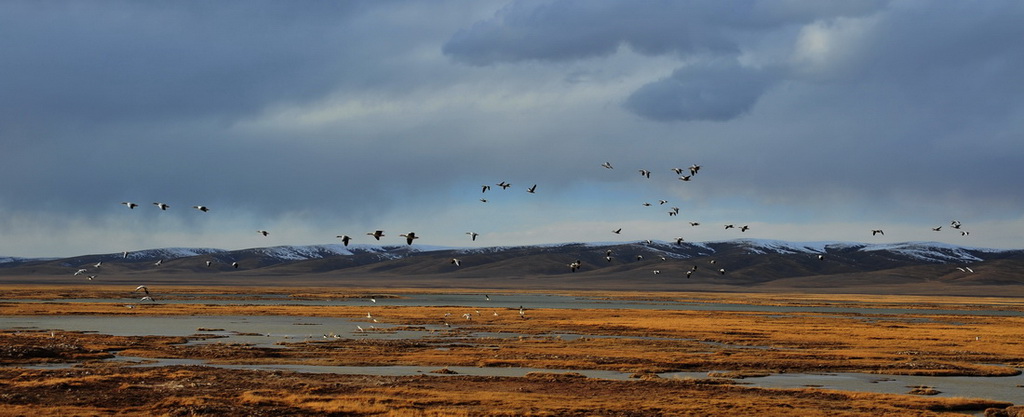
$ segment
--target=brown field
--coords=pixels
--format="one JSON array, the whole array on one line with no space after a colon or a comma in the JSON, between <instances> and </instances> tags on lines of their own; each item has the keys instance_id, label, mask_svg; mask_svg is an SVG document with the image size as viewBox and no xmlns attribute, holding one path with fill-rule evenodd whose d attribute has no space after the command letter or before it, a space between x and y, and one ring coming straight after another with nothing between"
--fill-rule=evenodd
<instances>
[{"instance_id":1,"label":"brown field","mask_svg":"<svg viewBox=\"0 0 1024 417\"><path fill-rule=\"evenodd\" d=\"M743 377L783 372L864 372L881 374L998 376L1017 374L1024 365L1024 317L971 315L911 314L884 317L860 314L602 309L531 309L521 318L516 308L481 308L471 321L460 317L468 309L453 307L401 307L381 302L372 306L264 306L154 303L127 310L123 303L60 303L60 298L125 298L124 287L21 287L0 287L0 315L281 315L346 317L372 324L365 316L369 308L381 325L416 331L432 337L391 340L368 338L297 340L277 349L222 343L184 345L187 337L115 336L90 333L0 330L0 415L333 415L356 416L637 416L656 415L869 416L890 415L933 416L1012 405L995 401L908 394L902 395L858 393L811 388L771 389L743 386ZM1022 311L1024 302L1007 298L675 293L601 293L609 298L772 305L859 305L968 310L1000 309ZM202 366L128 367L107 360L115 351L127 356L201 359L218 364L409 365L437 367L438 373L399 377L234 370ZM614 370L635 375L629 381L606 380L559 372L530 374L525 377L489 377L439 374L449 366L522 367L561 370ZM228 293L285 294L300 298L401 297L403 290L242 288L232 287ZM673 371L715 372L713 379L660 378L655 374ZM223 288L175 287L173 293L214 296L227 291ZM477 338L466 330L522 334L511 338ZM78 364L64 369L34 369L27 365L70 361ZM556 332L595 336L573 339L545 336ZM45 298L49 303L3 302L21 298ZM436 331L446 312L454 328Z\"/></svg>"}]
</instances>

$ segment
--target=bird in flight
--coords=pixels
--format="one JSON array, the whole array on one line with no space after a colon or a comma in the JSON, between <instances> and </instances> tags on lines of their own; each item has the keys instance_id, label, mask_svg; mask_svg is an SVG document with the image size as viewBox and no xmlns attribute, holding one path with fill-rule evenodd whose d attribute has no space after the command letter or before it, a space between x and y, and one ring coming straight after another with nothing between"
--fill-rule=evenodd
<instances>
[{"instance_id":1,"label":"bird in flight","mask_svg":"<svg viewBox=\"0 0 1024 417\"><path fill-rule=\"evenodd\" d=\"M482 193L487 191L491 189L491 187L492 186L484 184L486 185L482 185Z\"/></svg>"},{"instance_id":2,"label":"bird in flight","mask_svg":"<svg viewBox=\"0 0 1024 417\"><path fill-rule=\"evenodd\" d=\"M613 169L613 166L609 163L611 162L606 162L601 165L601 166L608 169Z\"/></svg>"},{"instance_id":3,"label":"bird in flight","mask_svg":"<svg viewBox=\"0 0 1024 417\"><path fill-rule=\"evenodd\" d=\"M527 191L529 193L535 193L535 191L537 186L535 183L534 185L528 188Z\"/></svg>"},{"instance_id":4,"label":"bird in flight","mask_svg":"<svg viewBox=\"0 0 1024 417\"><path fill-rule=\"evenodd\" d=\"M416 233L412 232L410 232L406 234L401 234L398 236L405 237L408 245L412 244L414 239L418 239L419 237L414 234Z\"/></svg>"},{"instance_id":5,"label":"bird in flight","mask_svg":"<svg viewBox=\"0 0 1024 417\"><path fill-rule=\"evenodd\" d=\"M678 179L682 181L689 181L691 180L691 176L680 176Z\"/></svg>"},{"instance_id":6,"label":"bird in flight","mask_svg":"<svg viewBox=\"0 0 1024 417\"><path fill-rule=\"evenodd\" d=\"M475 241L476 237L480 234L473 232L467 232L464 234L470 235L472 241Z\"/></svg>"},{"instance_id":7,"label":"bird in flight","mask_svg":"<svg viewBox=\"0 0 1024 417\"><path fill-rule=\"evenodd\" d=\"M192 207L200 211L204 212L208 212L209 210L209 208L205 206L200 205L192 206Z\"/></svg>"},{"instance_id":8,"label":"bird in flight","mask_svg":"<svg viewBox=\"0 0 1024 417\"><path fill-rule=\"evenodd\" d=\"M501 183L495 184L498 186L502 188L502 189L506 189L510 187L511 185L511 184L504 181L499 182Z\"/></svg>"},{"instance_id":9,"label":"bird in flight","mask_svg":"<svg viewBox=\"0 0 1024 417\"><path fill-rule=\"evenodd\" d=\"M940 226L932 228L933 231L941 231L942 226Z\"/></svg>"},{"instance_id":10,"label":"bird in flight","mask_svg":"<svg viewBox=\"0 0 1024 417\"><path fill-rule=\"evenodd\" d=\"M750 229L751 228L747 225L745 225L740 228L741 232L744 232Z\"/></svg>"},{"instance_id":11,"label":"bird in flight","mask_svg":"<svg viewBox=\"0 0 1024 417\"><path fill-rule=\"evenodd\" d=\"M645 169L641 169L639 170L638 170L641 176L643 176L647 178L650 178L651 171Z\"/></svg>"},{"instance_id":12,"label":"bird in flight","mask_svg":"<svg viewBox=\"0 0 1024 417\"><path fill-rule=\"evenodd\" d=\"M348 246L349 243L351 239L352 238L346 235L340 235L335 237L341 239L344 245L344 246Z\"/></svg>"},{"instance_id":13,"label":"bird in flight","mask_svg":"<svg viewBox=\"0 0 1024 417\"><path fill-rule=\"evenodd\" d=\"M576 270L580 269L582 265L581 260L577 260L569 264L569 266L571 270L571 272L576 272Z\"/></svg>"},{"instance_id":14,"label":"bird in flight","mask_svg":"<svg viewBox=\"0 0 1024 417\"><path fill-rule=\"evenodd\" d=\"M616 234L620 234L620 233L622 229L620 228L613 230L612 232Z\"/></svg>"},{"instance_id":15,"label":"bird in flight","mask_svg":"<svg viewBox=\"0 0 1024 417\"><path fill-rule=\"evenodd\" d=\"M379 241L381 237L385 236L383 230L375 230L377 231L365 233L368 235L372 236L377 240Z\"/></svg>"},{"instance_id":16,"label":"bird in flight","mask_svg":"<svg viewBox=\"0 0 1024 417\"><path fill-rule=\"evenodd\" d=\"M269 232L265 230L258 230L257 233L259 233L263 235L264 236L268 236L269 234Z\"/></svg>"},{"instance_id":17,"label":"bird in flight","mask_svg":"<svg viewBox=\"0 0 1024 417\"><path fill-rule=\"evenodd\" d=\"M451 264L453 264L456 266L461 266L461 262L459 259L455 258L454 258L452 259L451 260Z\"/></svg>"},{"instance_id":18,"label":"bird in flight","mask_svg":"<svg viewBox=\"0 0 1024 417\"><path fill-rule=\"evenodd\" d=\"M156 206L160 209L163 210L167 210L168 207L169 209L169 205L164 203L159 202L155 202L152 204Z\"/></svg>"},{"instance_id":19,"label":"bird in flight","mask_svg":"<svg viewBox=\"0 0 1024 417\"><path fill-rule=\"evenodd\" d=\"M701 224L698 222L691 222L693 221L689 222L690 226L698 226Z\"/></svg>"},{"instance_id":20,"label":"bird in flight","mask_svg":"<svg viewBox=\"0 0 1024 417\"><path fill-rule=\"evenodd\" d=\"M138 206L138 204L131 202L122 202L120 203L126 206L130 209L133 209Z\"/></svg>"},{"instance_id":21,"label":"bird in flight","mask_svg":"<svg viewBox=\"0 0 1024 417\"><path fill-rule=\"evenodd\" d=\"M727 224L723 227L726 229L734 228L735 226L732 224Z\"/></svg>"},{"instance_id":22,"label":"bird in flight","mask_svg":"<svg viewBox=\"0 0 1024 417\"><path fill-rule=\"evenodd\" d=\"M678 245L682 245L684 238L680 237L677 237L676 240L676 244Z\"/></svg>"},{"instance_id":23,"label":"bird in flight","mask_svg":"<svg viewBox=\"0 0 1024 417\"><path fill-rule=\"evenodd\" d=\"M872 236L879 234L884 235L884 234L883 230L879 229L876 229L872 230Z\"/></svg>"},{"instance_id":24,"label":"bird in flight","mask_svg":"<svg viewBox=\"0 0 1024 417\"><path fill-rule=\"evenodd\" d=\"M700 170L701 166L696 164L692 164L689 168L691 173L691 175L696 175L696 173Z\"/></svg>"}]
</instances>

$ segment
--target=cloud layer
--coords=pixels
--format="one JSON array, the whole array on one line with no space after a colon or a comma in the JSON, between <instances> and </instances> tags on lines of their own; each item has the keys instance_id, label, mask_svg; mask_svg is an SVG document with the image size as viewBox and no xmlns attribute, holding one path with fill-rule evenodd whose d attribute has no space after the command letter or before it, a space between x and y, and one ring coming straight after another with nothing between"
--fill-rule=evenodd
<instances>
[{"instance_id":1,"label":"cloud layer","mask_svg":"<svg viewBox=\"0 0 1024 417\"><path fill-rule=\"evenodd\" d=\"M885 233L890 240L940 240L976 246L1020 247L1022 191L1012 181L1024 176L1024 102L1022 26L1024 7L1017 2L939 3L906 0L828 3L809 1L676 2L504 1L484 2L350 2L250 3L245 7L223 2L12 2L0 4L0 176L0 255L47 256L165 246L237 247L330 242L336 234L359 234L372 229L416 230L423 243L464 246L646 238L704 240L732 238L719 223L752 223L751 237L828 240L870 240L865 230L884 226L904 233ZM955 218L975 227L969 239L929 230ZM705 166L690 182L679 181L670 167ZM640 204L662 199L682 209L679 217ZM480 187L510 181L511 189L480 192ZM272 230L272 239L256 239L256 229ZM150 205L158 200L173 205L166 213ZM482 233L477 242L464 240L469 229ZM623 235L608 235L618 224L629 224ZM128 211L120 201L137 201L142 207ZM196 203L212 207L210 214L191 210ZM650 180L637 175L638 169L653 170ZM536 195L524 190L539 183Z\"/></svg>"}]
</instances>

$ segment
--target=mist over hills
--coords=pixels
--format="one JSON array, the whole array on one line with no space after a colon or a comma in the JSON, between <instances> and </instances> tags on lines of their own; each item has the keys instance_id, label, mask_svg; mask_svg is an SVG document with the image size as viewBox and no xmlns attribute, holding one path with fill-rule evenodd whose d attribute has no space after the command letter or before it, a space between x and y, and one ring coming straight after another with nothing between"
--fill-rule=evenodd
<instances>
[{"instance_id":1,"label":"mist over hills","mask_svg":"<svg viewBox=\"0 0 1024 417\"><path fill-rule=\"evenodd\" d=\"M205 248L163 248L112 254L99 254L53 259L0 258L0 283L84 283L84 275L95 275L94 283L146 282L173 285L284 285L539 289L579 289L713 291L762 291L943 293L985 295L1024 295L1024 251L967 247L935 242L872 244L848 242L792 242L772 240L742 239L712 242L673 242L657 241L549 244L545 245L462 248L415 245L330 244L299 246L279 246L232 250ZM578 261L580 266L575 272L568 265ZM87 270L80 276L73 275L80 269Z\"/></svg>"}]
</instances>

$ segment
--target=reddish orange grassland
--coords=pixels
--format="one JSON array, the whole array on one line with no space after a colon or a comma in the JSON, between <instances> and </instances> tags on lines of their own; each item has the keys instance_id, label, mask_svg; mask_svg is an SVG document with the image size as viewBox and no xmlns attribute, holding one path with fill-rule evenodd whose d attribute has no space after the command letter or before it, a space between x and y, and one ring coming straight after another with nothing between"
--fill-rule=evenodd
<instances>
[{"instance_id":1,"label":"reddish orange grassland","mask_svg":"<svg viewBox=\"0 0 1024 417\"><path fill-rule=\"evenodd\" d=\"M999 376L1017 374L1024 365L1024 318L1014 316L907 314L880 319L862 314L606 309L530 309L523 318L515 308L481 308L473 320L461 319L459 307L399 307L383 302L373 307L381 331L410 330L429 336L410 339L346 338L286 342L281 349L226 343L184 344L188 339L205 337L200 329L191 337L115 336L92 333L0 329L0 415L321 415L366 416L697 416L715 415L805 416L948 416L1013 405L999 401L906 394L856 393L815 388L785 389L756 388L744 385L744 377L783 372L862 372L884 374ZM61 298L123 298L126 289L119 287L0 286L0 315L278 315L348 317L371 325L366 306L234 305L156 303L129 309L122 303L64 303ZM1021 311L1024 302L1000 298L678 293L580 293L584 296L651 300L773 305L863 305L966 310L1000 309ZM116 352L126 356L201 359L214 364L404 365L436 367L436 372L407 376L338 375L193 366L128 367L108 359ZM231 288L232 298L285 293L297 298L402 297L404 290ZM452 375L447 366L540 368L554 370L613 370L634 375L627 380L607 380L565 371L535 372L519 377ZM675 371L713 372L713 378L663 378L656 374ZM173 293L215 296L225 288L179 287ZM72 368L39 369L29 365L73 361ZM520 334L516 337L473 337L476 331ZM437 331L446 312L457 326ZM46 304L3 301L28 298L50 299ZM591 337L567 338L547 336L563 332Z\"/></svg>"}]
</instances>

